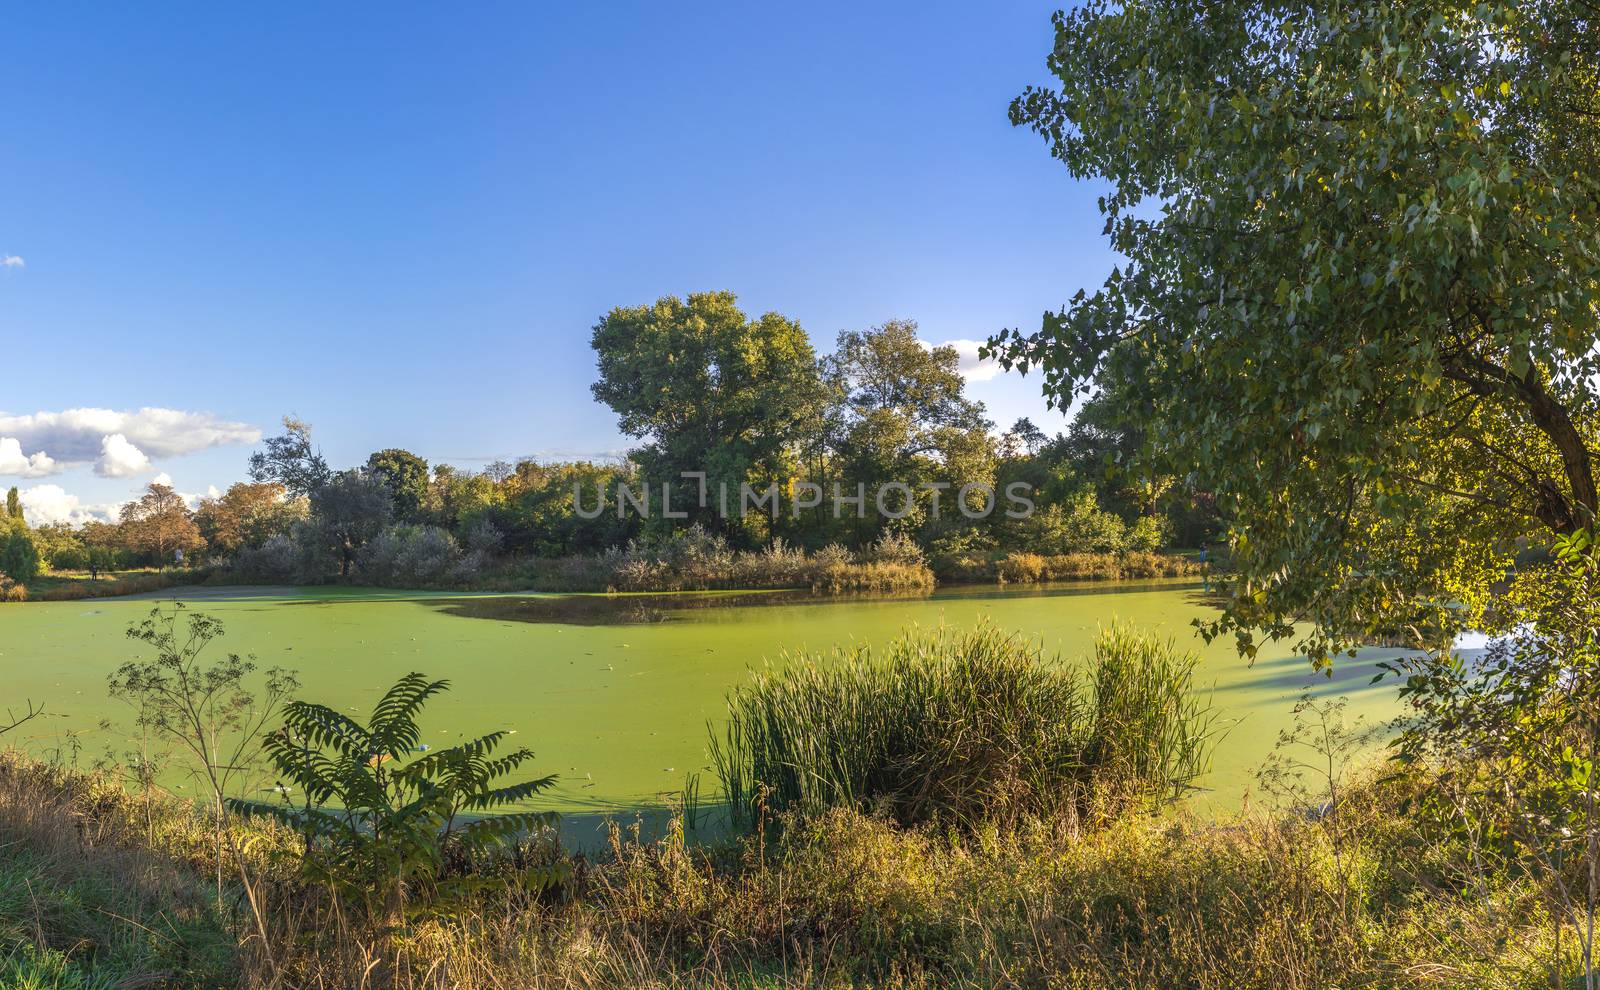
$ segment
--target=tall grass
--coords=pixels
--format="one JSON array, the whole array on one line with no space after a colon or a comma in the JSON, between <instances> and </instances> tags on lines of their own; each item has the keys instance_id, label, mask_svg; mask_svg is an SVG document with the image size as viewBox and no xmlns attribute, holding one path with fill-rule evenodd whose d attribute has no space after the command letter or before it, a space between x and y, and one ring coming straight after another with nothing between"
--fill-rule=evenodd
<instances>
[{"instance_id":1,"label":"tall grass","mask_svg":"<svg viewBox=\"0 0 1600 990\"><path fill-rule=\"evenodd\" d=\"M712 759L736 821L750 822L765 807L813 814L838 806L885 814L906 826L939 820L970 829L984 823L1064 812L1096 819L1113 818L1134 803L1164 799L1183 789L1206 768L1214 733L1212 707L1192 690L1195 656L1119 627L1102 632L1086 664L1065 664L1016 636L982 625L965 633L946 628L905 635L879 653L869 646L843 653L791 657L731 693L727 729L711 736Z\"/></svg>"},{"instance_id":2,"label":"tall grass","mask_svg":"<svg viewBox=\"0 0 1600 990\"><path fill-rule=\"evenodd\" d=\"M262 873L273 964L253 925L235 911L216 912L209 881L215 852L205 811L179 799L157 795L153 808L105 775L42 766L17 753L0 753L0 987L101 990L171 987L177 990L312 990L814 990L821 987L889 987L906 990L1054 987L1108 990L1149 987L1237 990L1340 987L1521 989L1556 985L1552 964L1575 965L1574 939L1556 939L1547 889L1474 856L1460 835L1405 814L1427 790L1425 780L1380 767L1362 775L1344 792L1340 829L1359 838L1337 854L1328 817L1296 812L1205 822L1185 814L1129 815L1103 829L1083 830L1059 819L1033 819L967 836L936 827L909 829L846 808L808 817L790 811L781 828L696 847L676 822L659 843L614 829L610 849L576 861L573 883L556 898L495 886L457 915L373 920L303 880L295 864L296 837L260 816L235 821L243 849ZM1340 856L1360 896L1342 894Z\"/></svg>"},{"instance_id":3,"label":"tall grass","mask_svg":"<svg viewBox=\"0 0 1600 990\"><path fill-rule=\"evenodd\" d=\"M994 564L994 577L1001 583L1028 583L1053 580L1111 580L1188 576L1204 573L1206 564L1177 554L1136 551L1119 553L1075 553L1055 555L1044 555L1032 553L1011 553Z\"/></svg>"}]
</instances>

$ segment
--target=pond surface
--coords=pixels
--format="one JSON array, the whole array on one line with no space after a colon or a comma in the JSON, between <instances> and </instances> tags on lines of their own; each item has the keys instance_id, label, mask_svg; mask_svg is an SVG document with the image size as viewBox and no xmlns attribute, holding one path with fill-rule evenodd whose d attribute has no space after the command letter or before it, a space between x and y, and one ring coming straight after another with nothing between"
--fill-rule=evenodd
<instances>
[{"instance_id":1,"label":"pond surface","mask_svg":"<svg viewBox=\"0 0 1600 990\"><path fill-rule=\"evenodd\" d=\"M213 650L256 654L260 665L298 668L306 698L363 714L398 675L412 670L452 680L452 688L426 712L425 740L436 746L497 728L516 729L515 743L535 749L534 770L562 777L548 804L569 813L635 809L654 805L683 786L686 774L700 771L704 793L716 788L706 755L707 721L721 721L726 691L786 651L885 642L910 626L973 625L982 619L1040 642L1069 661L1088 652L1097 627L1119 619L1160 633L1202 654L1199 678L1229 727L1199 799L1221 810L1239 806L1301 693L1350 698L1352 711L1378 722L1398 713L1393 682L1370 685L1373 663L1398 651L1372 650L1338 664L1329 680L1283 644L1265 646L1252 666L1236 655L1231 639L1205 645L1192 630L1192 620L1216 615L1198 585L1184 582L1101 583L1022 589L960 586L913 598L818 599L780 593L607 596L470 596L347 589L234 588L178 590L151 597L0 606L0 709L42 701L50 716L18 730L19 742L36 751L76 749L83 764L125 744L130 713L106 697L106 677L121 661L141 655L124 630L159 603L177 599L224 620L228 634Z\"/></svg>"}]
</instances>

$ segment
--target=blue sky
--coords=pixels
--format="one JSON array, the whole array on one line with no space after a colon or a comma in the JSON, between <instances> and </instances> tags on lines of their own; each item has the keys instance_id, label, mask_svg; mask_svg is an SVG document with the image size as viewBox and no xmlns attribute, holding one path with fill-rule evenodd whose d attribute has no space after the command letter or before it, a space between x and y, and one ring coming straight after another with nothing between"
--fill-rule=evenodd
<instances>
[{"instance_id":1,"label":"blue sky","mask_svg":"<svg viewBox=\"0 0 1600 990\"><path fill-rule=\"evenodd\" d=\"M0 50L7 91L0 156L0 334L5 370L0 412L0 485L51 486L35 503L114 506L161 472L191 494L242 478L252 436L291 411L312 422L329 459L342 467L388 445L472 469L495 457L591 455L627 447L609 411L591 400L590 328L606 309L704 289L733 289L749 313L775 310L798 319L825 351L839 331L912 317L928 342L980 339L1001 326L1026 326L1110 269L1092 186L1073 182L1033 134L1009 127L1005 106L1028 83L1046 82L1050 3L811 5L621 4L25 5L9 10ZM1036 379L1003 374L970 387L1002 424L1026 413L1053 430L1065 421L1045 410ZM177 410L185 416L139 416L143 407Z\"/></svg>"}]
</instances>

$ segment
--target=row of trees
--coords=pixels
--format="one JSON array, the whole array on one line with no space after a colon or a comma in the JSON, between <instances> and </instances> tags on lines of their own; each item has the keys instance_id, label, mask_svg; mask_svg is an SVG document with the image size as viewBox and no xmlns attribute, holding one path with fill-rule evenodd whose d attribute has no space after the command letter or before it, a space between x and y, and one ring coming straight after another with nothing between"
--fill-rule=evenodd
<instances>
[{"instance_id":1,"label":"row of trees","mask_svg":"<svg viewBox=\"0 0 1600 990\"><path fill-rule=\"evenodd\" d=\"M593 393L617 412L622 429L643 443L621 464L497 462L478 473L432 464L404 448L379 449L360 465L337 471L326 462L306 423L291 418L249 461L252 479L200 508L201 528L212 549L260 577L328 577L431 581L474 573L496 554L546 558L594 554L637 541L649 544L696 527L739 549L777 542L814 550L833 544L859 550L894 534L936 555L984 556L1019 550L1042 553L1103 552L1203 544L1216 536L1219 522L1210 501L1158 475L1130 470L1144 438L1112 417L1109 396L1088 400L1070 429L1051 438L1026 418L998 434L979 403L967 396L955 349L927 347L907 320L840 335L835 353L819 358L799 325L774 313L748 319L730 293L704 293L611 312L594 329L600 376ZM706 489L792 491L796 482L874 491L887 481L905 485L914 496L908 512L897 502L896 517L832 511L827 503L796 511L723 514L716 498L701 497L699 475ZM997 492L1016 482L1026 485L1036 508L1024 519L995 512L974 520L951 504L965 485ZM651 493L652 512L616 512L618 486Z\"/></svg>"},{"instance_id":2,"label":"row of trees","mask_svg":"<svg viewBox=\"0 0 1600 990\"><path fill-rule=\"evenodd\" d=\"M211 527L219 500L208 500L198 513L192 512L184 498L169 486L152 483L140 497L124 506L117 522L90 521L76 527L66 524L28 525L16 487L8 491L4 518L0 520L0 574L24 585L45 569L87 571L97 577L101 572L136 567L164 567L213 545L202 531Z\"/></svg>"},{"instance_id":3,"label":"row of trees","mask_svg":"<svg viewBox=\"0 0 1600 990\"><path fill-rule=\"evenodd\" d=\"M738 550L777 542L813 550L835 544L858 550L893 536L932 554L972 559L1018 551L1053 554L1201 545L1215 537L1219 523L1209 500L1148 471L1131 470L1146 438L1116 418L1109 394L1085 401L1070 429L1051 438L1026 418L997 433L982 404L967 396L955 349L922 344L909 320L840 334L834 353L819 357L798 323L774 313L747 318L731 293L717 291L611 311L593 329L600 378L592 389L642 445L621 463L498 461L479 473L433 464L403 448L384 448L345 470L329 466L305 422L291 418L249 458L249 478L192 509L169 486L153 485L113 523L42 527L25 536L48 567L91 570L211 559L262 579L302 581L361 578L398 583L469 579L497 556L552 558L596 554L637 541L649 545L696 526ZM895 483L912 497L889 518L874 511L835 513L828 501L800 510L724 515L684 474L703 475L706 491L777 488L788 494L798 482L851 491ZM971 519L954 503L967 485L969 504L1020 482L1035 506L1024 519L997 512ZM618 486L652 493L652 513L615 512ZM670 503L660 503L663 483L673 486Z\"/></svg>"}]
</instances>

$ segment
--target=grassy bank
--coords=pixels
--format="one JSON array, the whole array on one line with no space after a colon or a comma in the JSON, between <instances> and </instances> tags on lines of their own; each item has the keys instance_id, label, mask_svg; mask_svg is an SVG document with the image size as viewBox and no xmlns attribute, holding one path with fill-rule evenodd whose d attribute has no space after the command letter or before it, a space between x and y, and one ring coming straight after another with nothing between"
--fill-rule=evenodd
<instances>
[{"instance_id":1,"label":"grassy bank","mask_svg":"<svg viewBox=\"0 0 1600 990\"><path fill-rule=\"evenodd\" d=\"M1139 814L1092 831L1034 819L960 838L931 827L909 829L841 808L808 819L790 814L775 831L709 847L686 844L680 829L660 843L638 843L619 830L607 853L580 863L569 886L552 894L490 893L454 914L382 924L364 922L262 855L261 894L271 926L266 946L245 922L233 882L219 911L209 880L207 821L185 804L162 798L149 811L106 778L39 766L13 754L0 761L0 946L8 987L303 987L556 988L877 986L882 987L1548 987L1554 939L1537 890L1513 878L1478 874L1460 851L1398 812L1410 786L1362 784L1347 795L1341 820L1259 813L1222 824ZM232 822L254 852L287 839L255 819Z\"/></svg>"},{"instance_id":2,"label":"grassy bank","mask_svg":"<svg viewBox=\"0 0 1600 990\"><path fill-rule=\"evenodd\" d=\"M998 560L972 561L940 575L924 561L862 560L848 554L761 551L737 556L727 567L630 562L605 555L505 562L469 579L446 581L407 581L387 586L439 591L585 593L614 592L667 592L709 590L804 590L827 593L930 590L940 584L987 583L1036 583L1040 581L1126 579L1190 576L1205 573L1206 565L1177 554L1080 554L1053 556L1014 553ZM26 586L11 586L0 601L61 601L140 594L185 585L253 584L268 580L265 576L205 568L120 572L95 579L72 571L41 576ZM293 582L293 575L275 575L270 583Z\"/></svg>"},{"instance_id":3,"label":"grassy bank","mask_svg":"<svg viewBox=\"0 0 1600 990\"><path fill-rule=\"evenodd\" d=\"M214 573L208 568L173 568L164 570L146 569L112 572L93 577L86 571L56 571L36 577L6 600L23 601L66 601L147 593L177 586L203 583Z\"/></svg>"}]
</instances>

